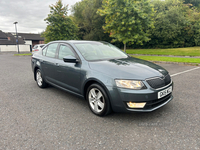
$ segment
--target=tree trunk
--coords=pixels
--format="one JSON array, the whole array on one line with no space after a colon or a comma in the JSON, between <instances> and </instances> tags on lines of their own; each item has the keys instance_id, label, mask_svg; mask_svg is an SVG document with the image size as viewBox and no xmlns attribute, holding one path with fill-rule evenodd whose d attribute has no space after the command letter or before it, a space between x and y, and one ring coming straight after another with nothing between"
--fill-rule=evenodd
<instances>
[{"instance_id":1,"label":"tree trunk","mask_svg":"<svg viewBox=\"0 0 200 150\"><path fill-rule=\"evenodd\" d=\"M126 42L124 45L124 51L126 54Z\"/></svg>"}]
</instances>

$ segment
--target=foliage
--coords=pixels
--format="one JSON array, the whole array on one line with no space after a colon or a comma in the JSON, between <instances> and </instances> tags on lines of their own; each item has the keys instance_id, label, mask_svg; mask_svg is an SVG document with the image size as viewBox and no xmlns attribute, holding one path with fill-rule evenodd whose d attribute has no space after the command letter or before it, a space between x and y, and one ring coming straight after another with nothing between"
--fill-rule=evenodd
<instances>
[{"instance_id":1,"label":"foliage","mask_svg":"<svg viewBox=\"0 0 200 150\"><path fill-rule=\"evenodd\" d=\"M193 9L188 9L187 12L187 20L189 23L187 27L188 28L185 28L188 34L191 35L192 39L193 39L195 44L193 45L198 46L200 46L200 12L195 8L191 8ZM190 44L190 45L187 46L194 46Z\"/></svg>"},{"instance_id":2,"label":"foliage","mask_svg":"<svg viewBox=\"0 0 200 150\"><path fill-rule=\"evenodd\" d=\"M186 4L192 4L192 6L194 6L198 7L200 4L200 0L184 0L183 2Z\"/></svg>"},{"instance_id":3,"label":"foliage","mask_svg":"<svg viewBox=\"0 0 200 150\"><path fill-rule=\"evenodd\" d=\"M65 6L63 5L61 0L58 0L55 5L48 6L50 7L50 14L48 14L48 16L45 20L48 25L47 25L46 29L42 34L43 37L45 37L45 43L56 40L73 40L77 39L77 36L76 36L78 29L74 22L67 16L68 6L68 5Z\"/></svg>"},{"instance_id":4,"label":"foliage","mask_svg":"<svg viewBox=\"0 0 200 150\"><path fill-rule=\"evenodd\" d=\"M200 13L194 8L190 8L190 5L184 5L182 1L180 0L166 0L164 1L158 0L154 1L153 0L154 8L156 12L154 16L155 24L155 28L149 31L149 34L151 34L151 41L147 43L145 43L145 47L157 47L161 48L176 47L185 47L199 45L200 43Z\"/></svg>"},{"instance_id":5,"label":"foliage","mask_svg":"<svg viewBox=\"0 0 200 150\"><path fill-rule=\"evenodd\" d=\"M98 12L101 16L105 16L105 23L106 23L103 27L104 31L110 34L110 37L114 37L113 41L118 41L123 42L124 45L129 42L129 43L134 44L134 43L143 45L143 42L146 42L151 39L149 39L149 34L146 32L151 28L153 28L153 24L152 17L154 12L153 9L148 0L103 0L103 4L102 6L103 8L98 10Z\"/></svg>"},{"instance_id":6,"label":"foliage","mask_svg":"<svg viewBox=\"0 0 200 150\"><path fill-rule=\"evenodd\" d=\"M102 4L102 0L84 0L80 2L78 2L73 6L72 10L73 14L73 18L74 22L78 25L79 30L78 35L79 38L85 40L106 41L110 42L111 40L109 37L109 35L104 33L104 31L102 27L104 25L105 21L105 17L100 16L96 13L99 8L101 8Z\"/></svg>"},{"instance_id":7,"label":"foliage","mask_svg":"<svg viewBox=\"0 0 200 150\"><path fill-rule=\"evenodd\" d=\"M83 0L75 4L73 8L73 16L70 18L78 25L78 36L80 39L89 40L105 41L109 42L112 40L113 43L119 47L121 47L120 42L122 42L130 48L161 48L184 47L196 46L200 45L200 7L196 7L200 2L200 0L151 0L150 4L148 0ZM154 23L155 28L152 27Z\"/></svg>"}]
</instances>

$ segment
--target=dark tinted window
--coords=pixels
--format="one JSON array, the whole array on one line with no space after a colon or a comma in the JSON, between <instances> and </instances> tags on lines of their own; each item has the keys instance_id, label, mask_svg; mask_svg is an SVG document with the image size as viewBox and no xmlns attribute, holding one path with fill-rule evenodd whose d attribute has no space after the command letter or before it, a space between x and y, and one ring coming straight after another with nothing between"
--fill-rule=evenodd
<instances>
[{"instance_id":1,"label":"dark tinted window","mask_svg":"<svg viewBox=\"0 0 200 150\"><path fill-rule=\"evenodd\" d=\"M55 57L57 47L58 43L54 43L49 45L48 46L46 54L47 57Z\"/></svg>"},{"instance_id":2,"label":"dark tinted window","mask_svg":"<svg viewBox=\"0 0 200 150\"><path fill-rule=\"evenodd\" d=\"M65 45L61 45L59 51L59 56L58 54L59 59L63 59L63 57L68 56L70 55L75 57L75 55L71 49L67 46Z\"/></svg>"}]
</instances>

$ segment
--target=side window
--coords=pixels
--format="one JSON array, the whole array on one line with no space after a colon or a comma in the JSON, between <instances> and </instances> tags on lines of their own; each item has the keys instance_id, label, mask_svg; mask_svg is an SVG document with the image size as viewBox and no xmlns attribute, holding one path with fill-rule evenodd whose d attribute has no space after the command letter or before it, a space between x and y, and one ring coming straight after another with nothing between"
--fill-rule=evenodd
<instances>
[{"instance_id":1,"label":"side window","mask_svg":"<svg viewBox=\"0 0 200 150\"><path fill-rule=\"evenodd\" d=\"M55 57L57 47L58 43L54 43L49 45L48 44L48 48L46 52L46 56L49 57Z\"/></svg>"},{"instance_id":2,"label":"side window","mask_svg":"<svg viewBox=\"0 0 200 150\"><path fill-rule=\"evenodd\" d=\"M44 55L45 56L47 48L48 48L48 46L46 47L42 50L42 55Z\"/></svg>"},{"instance_id":3,"label":"side window","mask_svg":"<svg viewBox=\"0 0 200 150\"><path fill-rule=\"evenodd\" d=\"M70 55L75 57L75 55L69 47L65 45L61 45L59 51L58 59L59 57L59 59L63 59L63 57L68 56Z\"/></svg>"}]
</instances>

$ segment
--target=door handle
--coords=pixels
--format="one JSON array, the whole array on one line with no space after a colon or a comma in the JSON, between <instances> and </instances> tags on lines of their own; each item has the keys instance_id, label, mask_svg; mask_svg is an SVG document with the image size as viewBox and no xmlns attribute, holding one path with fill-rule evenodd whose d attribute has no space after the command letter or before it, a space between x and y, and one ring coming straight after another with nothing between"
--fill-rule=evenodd
<instances>
[{"instance_id":1,"label":"door handle","mask_svg":"<svg viewBox=\"0 0 200 150\"><path fill-rule=\"evenodd\" d=\"M55 63L55 65L59 67L59 63Z\"/></svg>"},{"instance_id":2,"label":"door handle","mask_svg":"<svg viewBox=\"0 0 200 150\"><path fill-rule=\"evenodd\" d=\"M41 59L38 61L43 62L43 60Z\"/></svg>"}]
</instances>

